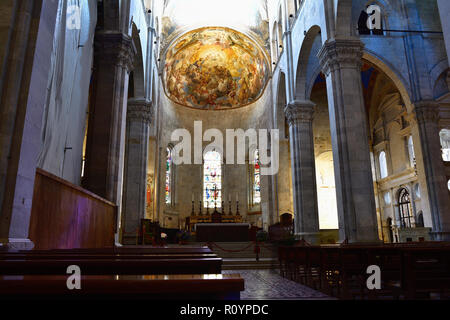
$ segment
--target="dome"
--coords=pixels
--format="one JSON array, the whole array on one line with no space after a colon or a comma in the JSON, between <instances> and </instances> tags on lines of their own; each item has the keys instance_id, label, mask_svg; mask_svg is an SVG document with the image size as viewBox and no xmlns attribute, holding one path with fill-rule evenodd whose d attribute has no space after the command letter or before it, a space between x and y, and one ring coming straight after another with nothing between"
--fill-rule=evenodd
<instances>
[{"instance_id":1,"label":"dome","mask_svg":"<svg viewBox=\"0 0 450 320\"><path fill-rule=\"evenodd\" d=\"M162 55L164 59L164 87L166 95L173 101L184 106L202 109L224 109L240 107L256 102L264 91L270 74L268 54L269 50L269 36L266 4L264 0L229 0L225 1L213 0L169 0L165 8L162 20Z\"/></svg>"}]
</instances>

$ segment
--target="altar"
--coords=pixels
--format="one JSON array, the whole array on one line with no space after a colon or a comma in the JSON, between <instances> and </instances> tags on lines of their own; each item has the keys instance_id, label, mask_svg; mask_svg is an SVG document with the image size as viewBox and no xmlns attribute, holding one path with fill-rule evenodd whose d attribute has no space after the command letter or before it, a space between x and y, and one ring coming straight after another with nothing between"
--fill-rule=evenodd
<instances>
[{"instance_id":1,"label":"altar","mask_svg":"<svg viewBox=\"0 0 450 320\"><path fill-rule=\"evenodd\" d=\"M247 223L199 223L195 225L196 237L196 242L209 242L207 241L216 242L244 242L249 241L249 231L250 225Z\"/></svg>"}]
</instances>

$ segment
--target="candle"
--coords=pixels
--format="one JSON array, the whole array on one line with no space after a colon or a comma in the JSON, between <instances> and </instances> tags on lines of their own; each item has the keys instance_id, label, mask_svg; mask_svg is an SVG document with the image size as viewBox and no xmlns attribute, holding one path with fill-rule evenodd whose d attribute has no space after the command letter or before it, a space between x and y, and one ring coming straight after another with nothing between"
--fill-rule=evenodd
<instances>
[{"instance_id":1,"label":"candle","mask_svg":"<svg viewBox=\"0 0 450 320\"><path fill-rule=\"evenodd\" d=\"M238 197L238 193L236 193L236 201L238 202L239 201Z\"/></svg>"},{"instance_id":2,"label":"candle","mask_svg":"<svg viewBox=\"0 0 450 320\"><path fill-rule=\"evenodd\" d=\"M194 201L194 193L192 193L192 201Z\"/></svg>"}]
</instances>

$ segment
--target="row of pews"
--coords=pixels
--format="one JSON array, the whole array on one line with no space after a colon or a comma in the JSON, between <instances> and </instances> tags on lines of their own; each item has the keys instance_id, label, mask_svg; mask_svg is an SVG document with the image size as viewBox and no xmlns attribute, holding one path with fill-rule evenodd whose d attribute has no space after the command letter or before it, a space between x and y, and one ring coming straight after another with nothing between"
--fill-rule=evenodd
<instances>
[{"instance_id":1,"label":"row of pews","mask_svg":"<svg viewBox=\"0 0 450 320\"><path fill-rule=\"evenodd\" d=\"M341 245L313 245L285 246L279 247L279 255L280 271L282 276L333 296L342 299L428 299L432 298L445 299L450 298L450 243L438 242L422 242L424 243L360 245L353 244ZM381 285L379 289L369 289L367 284L368 280L372 283L374 271L367 268L374 265L380 267Z\"/></svg>"},{"instance_id":2,"label":"row of pews","mask_svg":"<svg viewBox=\"0 0 450 320\"><path fill-rule=\"evenodd\" d=\"M192 299L230 299L235 300L240 298L240 292L244 290L244 281L238 274L222 275L222 260L207 247L190 248L186 247L125 246L108 249L69 249L18 251L4 250L0 252L0 299L42 298L47 299L86 299L104 298L137 299L177 299L181 300ZM67 282L71 274L67 272L68 267L73 265L78 266L81 272L81 290L68 289Z\"/></svg>"}]
</instances>

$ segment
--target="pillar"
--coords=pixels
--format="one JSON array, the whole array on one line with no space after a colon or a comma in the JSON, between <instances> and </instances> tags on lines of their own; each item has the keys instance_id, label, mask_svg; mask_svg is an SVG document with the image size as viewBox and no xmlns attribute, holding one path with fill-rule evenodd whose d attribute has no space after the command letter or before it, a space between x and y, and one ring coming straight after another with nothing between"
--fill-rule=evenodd
<instances>
[{"instance_id":1,"label":"pillar","mask_svg":"<svg viewBox=\"0 0 450 320\"><path fill-rule=\"evenodd\" d=\"M152 116L152 103L143 98L141 99L134 99L128 100L127 113L126 139L125 162L125 166L122 215L123 229L126 233L122 239L124 244L128 244L129 236L139 228L141 219L145 218L146 209L147 173L148 155L149 133L149 127ZM136 243L134 237L130 243Z\"/></svg>"},{"instance_id":2,"label":"pillar","mask_svg":"<svg viewBox=\"0 0 450 320\"><path fill-rule=\"evenodd\" d=\"M318 239L319 226L316 182L314 144L312 125L315 105L309 101L293 101L286 106L285 111L289 125L290 135L291 160L292 168L292 176L294 208L295 235L302 238L311 243L316 243Z\"/></svg>"},{"instance_id":3,"label":"pillar","mask_svg":"<svg viewBox=\"0 0 450 320\"><path fill-rule=\"evenodd\" d=\"M450 20L448 19L448 15L450 11L450 2L447 0L438 0L438 6L441 19L442 31L443 31L446 48L449 64L450 66Z\"/></svg>"},{"instance_id":4,"label":"pillar","mask_svg":"<svg viewBox=\"0 0 450 320\"><path fill-rule=\"evenodd\" d=\"M414 108L415 118L418 126L427 187L433 227L432 233L435 240L450 240L450 200L447 183L440 142L439 129L438 120L439 122L439 104L433 101L422 101L416 103Z\"/></svg>"},{"instance_id":5,"label":"pillar","mask_svg":"<svg viewBox=\"0 0 450 320\"><path fill-rule=\"evenodd\" d=\"M4 54L0 56L2 67L0 78L0 247L4 246L14 249L31 249L34 245L28 234L30 222L37 162L42 146L41 136L42 124L48 81L51 69L51 59L58 8L58 1L27 0L25 1L15 1L15 7L6 8L8 2L0 3L0 10L11 17L9 35L4 39Z\"/></svg>"},{"instance_id":6,"label":"pillar","mask_svg":"<svg viewBox=\"0 0 450 320\"><path fill-rule=\"evenodd\" d=\"M88 126L88 136L85 171L86 175L86 188L98 195L120 206L121 201L123 174L123 166L125 149L126 111L128 92L128 85L129 73L133 64L133 59L136 51L129 36L118 32L97 32L94 42L95 50L94 64L95 72L95 89Z\"/></svg>"},{"instance_id":7,"label":"pillar","mask_svg":"<svg viewBox=\"0 0 450 320\"><path fill-rule=\"evenodd\" d=\"M323 46L318 55L324 73L326 77L332 141L340 235L341 240L346 240L350 242L378 242L377 221L370 156L367 121L361 82L361 70L363 50L363 43L358 39L346 38L328 40Z\"/></svg>"}]
</instances>

